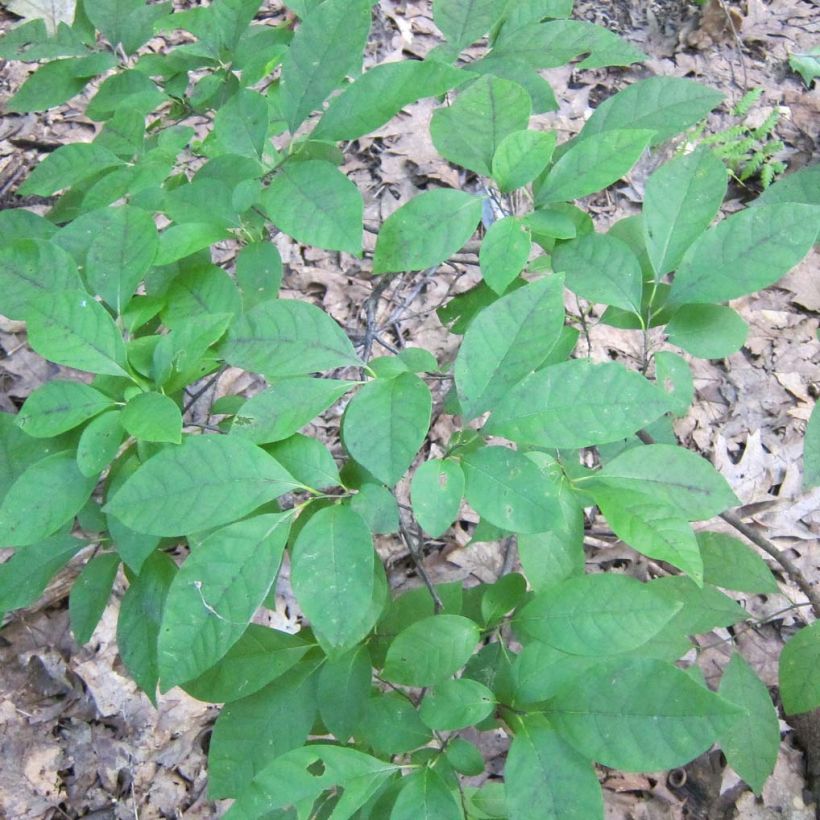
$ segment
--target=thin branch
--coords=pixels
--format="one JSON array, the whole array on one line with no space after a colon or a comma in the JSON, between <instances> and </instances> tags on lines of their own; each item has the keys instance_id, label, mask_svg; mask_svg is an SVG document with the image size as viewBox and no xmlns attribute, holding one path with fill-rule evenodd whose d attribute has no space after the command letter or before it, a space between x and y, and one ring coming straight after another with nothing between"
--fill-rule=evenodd
<instances>
[{"instance_id":1,"label":"thin branch","mask_svg":"<svg viewBox=\"0 0 820 820\"><path fill-rule=\"evenodd\" d=\"M418 542L404 524L400 524L400 532L402 539L406 545L417 572L422 579L430 594L433 600L434 604L435 613L438 614L444 609L444 605L434 585L423 564L423 560L418 551Z\"/></svg>"},{"instance_id":2,"label":"thin branch","mask_svg":"<svg viewBox=\"0 0 820 820\"><path fill-rule=\"evenodd\" d=\"M220 367L218 371L208 378L206 382L201 387L191 394L189 396L183 408L183 414L187 413L198 400L203 395L214 385L224 371L224 367Z\"/></svg>"}]
</instances>

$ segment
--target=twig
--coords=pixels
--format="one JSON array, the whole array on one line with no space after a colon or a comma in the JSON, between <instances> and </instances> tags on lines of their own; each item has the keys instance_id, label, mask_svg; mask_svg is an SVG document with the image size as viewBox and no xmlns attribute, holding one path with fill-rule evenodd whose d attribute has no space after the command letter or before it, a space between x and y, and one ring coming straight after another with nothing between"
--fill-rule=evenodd
<instances>
[{"instance_id":1,"label":"twig","mask_svg":"<svg viewBox=\"0 0 820 820\"><path fill-rule=\"evenodd\" d=\"M376 323L376 310L378 302L395 277L395 275L383 275L379 282L376 284L371 293L364 302L364 307L366 326L364 337L362 344L362 352L361 357L363 361L367 362L371 355L373 342L378 331Z\"/></svg>"},{"instance_id":2,"label":"twig","mask_svg":"<svg viewBox=\"0 0 820 820\"><path fill-rule=\"evenodd\" d=\"M746 63L741 39L730 10L726 6L725 0L717 0L722 10L731 30L740 61L743 74L743 91L748 90L748 76Z\"/></svg>"},{"instance_id":3,"label":"twig","mask_svg":"<svg viewBox=\"0 0 820 820\"><path fill-rule=\"evenodd\" d=\"M807 598L816 617L820 620L820 596L795 563L769 540L741 520L737 514L731 511L727 511L718 516L774 559L794 582ZM636 435L644 444L652 444L656 442L652 435L641 429Z\"/></svg>"},{"instance_id":4,"label":"twig","mask_svg":"<svg viewBox=\"0 0 820 820\"><path fill-rule=\"evenodd\" d=\"M208 378L206 382L198 389L194 393L190 394L183 408L183 414L187 413L198 400L203 395L212 387L221 375L225 367L221 367L218 371Z\"/></svg>"},{"instance_id":5,"label":"twig","mask_svg":"<svg viewBox=\"0 0 820 820\"><path fill-rule=\"evenodd\" d=\"M414 536L410 533L404 524L400 524L400 533L418 573L428 590L433 600L434 604L435 613L438 614L444 609L444 605L432 581L423 565L422 559L417 550L418 542L414 540Z\"/></svg>"}]
</instances>

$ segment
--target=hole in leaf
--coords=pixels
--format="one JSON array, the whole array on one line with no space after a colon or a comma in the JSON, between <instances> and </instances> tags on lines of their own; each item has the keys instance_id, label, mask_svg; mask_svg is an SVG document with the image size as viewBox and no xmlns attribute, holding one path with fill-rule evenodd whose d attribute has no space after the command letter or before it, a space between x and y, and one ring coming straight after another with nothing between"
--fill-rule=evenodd
<instances>
[{"instance_id":1,"label":"hole in leaf","mask_svg":"<svg viewBox=\"0 0 820 820\"><path fill-rule=\"evenodd\" d=\"M321 777L325 773L326 769L324 762L320 758L312 763L307 767L307 772L312 775L316 777Z\"/></svg>"}]
</instances>

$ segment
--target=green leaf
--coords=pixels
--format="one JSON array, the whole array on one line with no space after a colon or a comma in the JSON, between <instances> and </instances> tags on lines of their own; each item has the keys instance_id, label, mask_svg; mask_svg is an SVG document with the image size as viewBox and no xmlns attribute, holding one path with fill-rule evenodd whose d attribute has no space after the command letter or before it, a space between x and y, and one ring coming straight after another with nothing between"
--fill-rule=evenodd
<instances>
[{"instance_id":1,"label":"green leaf","mask_svg":"<svg viewBox=\"0 0 820 820\"><path fill-rule=\"evenodd\" d=\"M121 422L126 431L136 438L144 441L180 443L182 435L182 415L179 407L169 396L155 392L146 392L138 394L128 401L121 414Z\"/></svg>"},{"instance_id":2,"label":"green leaf","mask_svg":"<svg viewBox=\"0 0 820 820\"><path fill-rule=\"evenodd\" d=\"M710 304L687 304L679 308L668 322L666 330L669 341L697 357L713 359L726 357L740 350L746 340L748 329L746 322L733 309L726 306Z\"/></svg>"},{"instance_id":3,"label":"green leaf","mask_svg":"<svg viewBox=\"0 0 820 820\"><path fill-rule=\"evenodd\" d=\"M313 138L332 141L356 139L381 127L406 106L422 98L441 95L469 79L466 73L440 62L432 61L406 60L401 62L385 63L375 66L358 78L339 95L333 98L311 135Z\"/></svg>"},{"instance_id":4,"label":"green leaf","mask_svg":"<svg viewBox=\"0 0 820 820\"><path fill-rule=\"evenodd\" d=\"M16 479L7 492L0 506L0 542L9 548L34 544L51 535L64 525L69 523L89 498L96 484L96 476L88 479L79 472L73 451L56 452L33 463Z\"/></svg>"},{"instance_id":5,"label":"green leaf","mask_svg":"<svg viewBox=\"0 0 820 820\"><path fill-rule=\"evenodd\" d=\"M208 795L210 799L241 796L245 798L254 791L248 788L254 777L267 767L270 762L281 755L303 746L314 722L317 710L314 673L318 662L309 657L252 695L225 704L214 726L208 757L209 766ZM258 813L239 816L258 817Z\"/></svg>"},{"instance_id":6,"label":"green leaf","mask_svg":"<svg viewBox=\"0 0 820 820\"><path fill-rule=\"evenodd\" d=\"M539 205L576 199L598 192L620 179L633 167L649 144L654 131L625 128L595 134L572 144L548 172L546 177L535 193L535 203Z\"/></svg>"},{"instance_id":7,"label":"green leaf","mask_svg":"<svg viewBox=\"0 0 820 820\"><path fill-rule=\"evenodd\" d=\"M16 424L29 435L39 438L49 438L74 428L86 420L95 416L114 405L114 401L93 388L83 383L58 380L53 380L39 387L29 395L16 418Z\"/></svg>"},{"instance_id":8,"label":"green leaf","mask_svg":"<svg viewBox=\"0 0 820 820\"><path fill-rule=\"evenodd\" d=\"M392 379L376 379L363 386L350 401L345 412L342 428L342 441L352 457L383 483L390 486L395 485L408 469L425 438L430 424L432 398L428 387L419 377L410 373L404 373Z\"/></svg>"},{"instance_id":9,"label":"green leaf","mask_svg":"<svg viewBox=\"0 0 820 820\"><path fill-rule=\"evenodd\" d=\"M526 644L513 662L512 673L514 680L514 700L517 705L538 703L552 698L574 680L599 662L598 658L564 653L547 644L534 641ZM646 652L646 644L638 650Z\"/></svg>"},{"instance_id":10,"label":"green leaf","mask_svg":"<svg viewBox=\"0 0 820 820\"><path fill-rule=\"evenodd\" d=\"M398 771L398 766L375 758L351 748L320 744L294 749L275 759L261 770L225 817L229 820L265 816L277 809L300 805L311 807L324 791L334 789L341 797L332 809L339 818L351 817L377 792L384 782Z\"/></svg>"},{"instance_id":11,"label":"green leaf","mask_svg":"<svg viewBox=\"0 0 820 820\"><path fill-rule=\"evenodd\" d=\"M546 132L527 130L521 130L509 134L500 141L492 158L492 176L502 193L508 193L533 181L548 165L552 157L556 144L556 133L552 131Z\"/></svg>"},{"instance_id":12,"label":"green leaf","mask_svg":"<svg viewBox=\"0 0 820 820\"><path fill-rule=\"evenodd\" d=\"M607 574L596 574L567 579L538 594L523 609L515 620L516 630L529 638L543 642L563 652L596 657L626 652L641 646L662 630L681 607L670 603L648 586L626 576Z\"/></svg>"},{"instance_id":13,"label":"green leaf","mask_svg":"<svg viewBox=\"0 0 820 820\"><path fill-rule=\"evenodd\" d=\"M114 553L104 553L96 556L89 561L72 586L69 599L69 608L71 627L75 641L81 645L89 641L107 605L120 562L119 556Z\"/></svg>"},{"instance_id":14,"label":"green leaf","mask_svg":"<svg viewBox=\"0 0 820 820\"><path fill-rule=\"evenodd\" d=\"M686 415L694 398L694 386L692 372L686 360L677 354L670 351L660 351L654 354L656 381L657 385L663 389L670 401L670 410L676 417L682 417Z\"/></svg>"},{"instance_id":15,"label":"green leaf","mask_svg":"<svg viewBox=\"0 0 820 820\"><path fill-rule=\"evenodd\" d=\"M390 815L391 820L461 820L463 816L461 807L456 796L437 772L428 766L402 779L401 789Z\"/></svg>"},{"instance_id":16,"label":"green leaf","mask_svg":"<svg viewBox=\"0 0 820 820\"><path fill-rule=\"evenodd\" d=\"M397 692L386 692L373 695L368 702L363 720L357 730L356 737L374 750L377 754L388 755L404 753L426 745L432 737L432 732L423 724L415 707L404 695Z\"/></svg>"},{"instance_id":17,"label":"green leaf","mask_svg":"<svg viewBox=\"0 0 820 820\"><path fill-rule=\"evenodd\" d=\"M559 245L552 255L553 270L566 273L566 286L578 295L592 302L615 306L640 315L643 284L639 260L626 243L610 235L593 233Z\"/></svg>"},{"instance_id":18,"label":"green leaf","mask_svg":"<svg viewBox=\"0 0 820 820\"><path fill-rule=\"evenodd\" d=\"M261 302L273 300L277 297L283 276L282 260L277 247L271 242L257 242L246 245L237 256L235 277L242 294L243 307L246 312Z\"/></svg>"},{"instance_id":19,"label":"green leaf","mask_svg":"<svg viewBox=\"0 0 820 820\"><path fill-rule=\"evenodd\" d=\"M299 434L295 434L283 440L265 448L297 481L316 490L338 486L341 481L336 463L327 447L317 439Z\"/></svg>"},{"instance_id":20,"label":"green leaf","mask_svg":"<svg viewBox=\"0 0 820 820\"><path fill-rule=\"evenodd\" d=\"M410 200L389 216L382 226L376 244L373 266L374 274L416 270L435 267L462 248L475 231L481 217L482 209L482 200L466 192L449 189L437 189L421 193Z\"/></svg>"},{"instance_id":21,"label":"green leaf","mask_svg":"<svg viewBox=\"0 0 820 820\"><path fill-rule=\"evenodd\" d=\"M120 656L128 672L153 703L156 704L156 688L158 679L157 642L164 604L170 586L177 570L173 560L163 552L153 552L145 561L138 576L133 579L121 602L117 626L117 644Z\"/></svg>"},{"instance_id":22,"label":"green leaf","mask_svg":"<svg viewBox=\"0 0 820 820\"><path fill-rule=\"evenodd\" d=\"M564 315L562 277L550 277L536 281L507 294L482 311L469 326L455 361L454 372L460 405L465 418L471 419L492 408L519 382L542 363L560 334Z\"/></svg>"},{"instance_id":23,"label":"green leaf","mask_svg":"<svg viewBox=\"0 0 820 820\"><path fill-rule=\"evenodd\" d=\"M362 517L348 507L336 505L319 510L299 532L292 547L291 583L299 605L322 643L334 650L343 650L353 646L368 633L372 625L369 619L374 588L373 572L374 552L370 530Z\"/></svg>"},{"instance_id":24,"label":"green leaf","mask_svg":"<svg viewBox=\"0 0 820 820\"><path fill-rule=\"evenodd\" d=\"M471 812L470 816L471 820L508 820L509 816L506 801L504 783L497 780L487 780L480 788L464 787L465 807Z\"/></svg>"},{"instance_id":25,"label":"green leaf","mask_svg":"<svg viewBox=\"0 0 820 820\"><path fill-rule=\"evenodd\" d=\"M278 572L293 515L289 512L258 516L229 525L212 533L193 550L175 577L167 596L158 643L158 662L163 691L198 677L220 660L242 635L255 612L265 599Z\"/></svg>"},{"instance_id":26,"label":"green leaf","mask_svg":"<svg viewBox=\"0 0 820 820\"><path fill-rule=\"evenodd\" d=\"M356 382L306 377L293 377L274 381L270 387L246 401L237 412L230 434L245 437L258 444L283 440L288 438L307 424L355 386Z\"/></svg>"},{"instance_id":27,"label":"green leaf","mask_svg":"<svg viewBox=\"0 0 820 820\"><path fill-rule=\"evenodd\" d=\"M497 405L484 429L488 434L505 436L521 444L558 448L579 448L623 439L655 420L671 408L666 394L639 374L616 362L593 363L584 359L576 359L549 366L530 375L511 389Z\"/></svg>"},{"instance_id":28,"label":"green leaf","mask_svg":"<svg viewBox=\"0 0 820 820\"><path fill-rule=\"evenodd\" d=\"M708 519L737 504L738 500L721 474L707 461L694 453L683 448L665 444L656 444L628 449L604 466L603 470L595 478L611 485L646 493L675 508L689 520L694 521Z\"/></svg>"},{"instance_id":29,"label":"green leaf","mask_svg":"<svg viewBox=\"0 0 820 820\"><path fill-rule=\"evenodd\" d=\"M120 332L108 312L86 292L79 290L70 290L38 297L32 304L28 320L28 337L31 347L43 357L60 364L95 373L126 377L127 364L125 346Z\"/></svg>"},{"instance_id":30,"label":"green leaf","mask_svg":"<svg viewBox=\"0 0 820 820\"><path fill-rule=\"evenodd\" d=\"M31 307L42 294L51 295L82 288L75 261L66 251L51 242L38 239L19 239L0 248L0 312L9 318L24 320L29 316Z\"/></svg>"},{"instance_id":31,"label":"green leaf","mask_svg":"<svg viewBox=\"0 0 820 820\"><path fill-rule=\"evenodd\" d=\"M396 533L399 529L400 522L398 504L394 495L388 488L380 484L367 482L361 485L357 492L350 500L350 507L364 519L371 531L376 534Z\"/></svg>"},{"instance_id":32,"label":"green leaf","mask_svg":"<svg viewBox=\"0 0 820 820\"><path fill-rule=\"evenodd\" d=\"M120 314L131 299L137 287L151 266L159 245L158 235L152 216L145 211L131 206L122 206L108 209L103 229L92 240L86 257L85 274L91 290L100 295L111 308Z\"/></svg>"},{"instance_id":33,"label":"green leaf","mask_svg":"<svg viewBox=\"0 0 820 820\"><path fill-rule=\"evenodd\" d=\"M22 239L37 239L48 240L56 233L57 227L43 217L23 208L10 208L3 211L0 216L0 244L6 246Z\"/></svg>"},{"instance_id":34,"label":"green leaf","mask_svg":"<svg viewBox=\"0 0 820 820\"><path fill-rule=\"evenodd\" d=\"M248 88L241 88L218 110L214 118L212 137L218 148L220 154L231 154L249 157L253 159L261 159L266 146L269 121L269 107L267 99L261 94Z\"/></svg>"},{"instance_id":35,"label":"green leaf","mask_svg":"<svg viewBox=\"0 0 820 820\"><path fill-rule=\"evenodd\" d=\"M780 731L778 717L766 687L756 675L740 654L734 653L720 681L719 694L728 701L742 708L746 714L729 722L719 728L718 741L730 765L752 788L759 795L766 780L773 772L780 748Z\"/></svg>"},{"instance_id":36,"label":"green leaf","mask_svg":"<svg viewBox=\"0 0 820 820\"><path fill-rule=\"evenodd\" d=\"M195 266L192 270L175 277L167 292L161 316L163 323L173 330L188 329L195 335L198 328L206 327L211 333L211 322L217 321L217 325L224 320L225 315L239 315L241 307L241 296L238 289L229 275L214 265L207 264L202 266ZM217 339L224 331L224 327L208 344Z\"/></svg>"},{"instance_id":37,"label":"green leaf","mask_svg":"<svg viewBox=\"0 0 820 820\"><path fill-rule=\"evenodd\" d=\"M209 247L213 244L226 238L228 234L225 228L218 224L195 222L188 222L184 224L174 224L167 228L160 234L158 250L153 263L158 266L168 265Z\"/></svg>"},{"instance_id":38,"label":"green leaf","mask_svg":"<svg viewBox=\"0 0 820 820\"><path fill-rule=\"evenodd\" d=\"M186 438L182 445L166 448L141 466L114 495L104 509L138 532L159 535L187 534L228 523L245 515L265 503L299 486L272 457L248 441L232 436L203 435Z\"/></svg>"},{"instance_id":39,"label":"green leaf","mask_svg":"<svg viewBox=\"0 0 820 820\"><path fill-rule=\"evenodd\" d=\"M465 494L468 502L486 520L498 527L511 532L534 533L546 531L561 518L557 487L544 476L536 464L523 454L505 447L491 446L466 453L462 459L466 482Z\"/></svg>"},{"instance_id":40,"label":"green leaf","mask_svg":"<svg viewBox=\"0 0 820 820\"><path fill-rule=\"evenodd\" d=\"M704 568L698 543L690 525L677 509L649 494L609 484L591 487L591 493L616 535L639 552L652 558L665 561L684 571L699 585L703 583Z\"/></svg>"},{"instance_id":41,"label":"green leaf","mask_svg":"<svg viewBox=\"0 0 820 820\"><path fill-rule=\"evenodd\" d=\"M505 615L520 605L526 595L527 589L527 582L523 575L516 573L510 573L500 577L496 582L488 586L481 598L480 610L484 623L490 625L499 623Z\"/></svg>"},{"instance_id":42,"label":"green leaf","mask_svg":"<svg viewBox=\"0 0 820 820\"><path fill-rule=\"evenodd\" d=\"M808 489L820 485L820 412L815 405L807 425L804 438L803 467L803 488Z\"/></svg>"},{"instance_id":43,"label":"green leaf","mask_svg":"<svg viewBox=\"0 0 820 820\"><path fill-rule=\"evenodd\" d=\"M557 20L541 23L533 23L513 29L505 26L496 40L491 55L524 60L535 68L551 68L564 65L582 54L589 55L576 66L581 69L603 67L613 65L626 66L645 58L644 54L609 30L588 22L573 20Z\"/></svg>"},{"instance_id":44,"label":"green leaf","mask_svg":"<svg viewBox=\"0 0 820 820\"><path fill-rule=\"evenodd\" d=\"M551 86L540 74L525 61L508 56L496 57L492 51L489 55L479 60L475 60L465 65L464 70L481 75L492 75L512 81L524 87L530 97L532 106L532 113L537 114L558 110L558 104Z\"/></svg>"},{"instance_id":45,"label":"green leaf","mask_svg":"<svg viewBox=\"0 0 820 820\"><path fill-rule=\"evenodd\" d=\"M492 224L482 241L479 253L479 259L482 278L499 296L506 290L510 283L518 277L525 267L530 254L532 244L528 230L519 220L513 217L505 217Z\"/></svg>"},{"instance_id":46,"label":"green leaf","mask_svg":"<svg viewBox=\"0 0 820 820\"><path fill-rule=\"evenodd\" d=\"M820 676L817 672L820 661L820 621L817 621L799 630L786 644L781 653L779 664L779 677L780 695L786 714L794 714L811 711L820 705Z\"/></svg>"},{"instance_id":47,"label":"green leaf","mask_svg":"<svg viewBox=\"0 0 820 820\"><path fill-rule=\"evenodd\" d=\"M426 694L421 704L419 712L422 721L433 730L448 731L458 730L479 723L494 711L496 702L492 691L482 684L468 678L443 681Z\"/></svg>"},{"instance_id":48,"label":"green leaf","mask_svg":"<svg viewBox=\"0 0 820 820\"><path fill-rule=\"evenodd\" d=\"M220 352L230 364L263 374L276 379L340 367L360 364L350 341L340 326L327 314L313 304L292 300L276 300L259 304L233 323Z\"/></svg>"},{"instance_id":49,"label":"green leaf","mask_svg":"<svg viewBox=\"0 0 820 820\"><path fill-rule=\"evenodd\" d=\"M510 820L593 820L604 817L604 809L600 786L591 762L580 755L559 736L542 715L534 714L519 721L508 755L504 771Z\"/></svg>"},{"instance_id":50,"label":"green leaf","mask_svg":"<svg viewBox=\"0 0 820 820\"><path fill-rule=\"evenodd\" d=\"M705 633L717 627L730 626L745 619L748 615L745 609L715 587L707 583L699 587L689 578L682 576L667 576L651 582L650 586L669 601L682 603L683 607L670 624L669 631L679 634L696 635Z\"/></svg>"},{"instance_id":51,"label":"green leaf","mask_svg":"<svg viewBox=\"0 0 820 820\"><path fill-rule=\"evenodd\" d=\"M325 661L319 672L317 684L317 696L319 707L319 714L326 728L341 742L345 742L358 726L365 712L371 689L371 678L372 670L370 657L366 647L362 645L336 658L330 658Z\"/></svg>"},{"instance_id":52,"label":"green leaf","mask_svg":"<svg viewBox=\"0 0 820 820\"><path fill-rule=\"evenodd\" d=\"M461 50L489 31L500 17L503 10L503 4L490 0L435 0L433 4L433 18L436 25L454 48Z\"/></svg>"},{"instance_id":53,"label":"green leaf","mask_svg":"<svg viewBox=\"0 0 820 820\"><path fill-rule=\"evenodd\" d=\"M262 205L268 216L277 227L301 243L327 249L344 251L359 256L362 250L363 199L356 186L329 161L309 160L285 164L262 196Z\"/></svg>"},{"instance_id":54,"label":"green leaf","mask_svg":"<svg viewBox=\"0 0 820 820\"><path fill-rule=\"evenodd\" d=\"M708 227L718 212L725 196L728 183L728 174L723 163L708 147L702 147L690 154L678 157L666 163L650 175L646 184L642 217L647 250L656 275L659 278L678 267L686 250Z\"/></svg>"},{"instance_id":55,"label":"green leaf","mask_svg":"<svg viewBox=\"0 0 820 820\"><path fill-rule=\"evenodd\" d=\"M99 0L89 4L86 13L90 21L109 42L113 46L121 44L126 54L132 54L152 36L154 21L169 12L167 5L147 6L139 0Z\"/></svg>"},{"instance_id":56,"label":"green leaf","mask_svg":"<svg viewBox=\"0 0 820 820\"><path fill-rule=\"evenodd\" d=\"M814 244L820 224L818 208L810 205L784 203L749 208L733 214L700 236L686 253L677 271L669 299L677 304L725 301L760 290L775 283L805 256Z\"/></svg>"},{"instance_id":57,"label":"green leaf","mask_svg":"<svg viewBox=\"0 0 820 820\"><path fill-rule=\"evenodd\" d=\"M485 769L484 759L480 751L471 743L460 737L456 737L448 743L445 753L447 761L457 772L470 776L482 775Z\"/></svg>"},{"instance_id":58,"label":"green leaf","mask_svg":"<svg viewBox=\"0 0 820 820\"><path fill-rule=\"evenodd\" d=\"M62 146L47 155L35 168L19 189L20 195L51 196L60 190L68 188L102 171L125 164L122 160L109 150L93 143L81 143L77 142Z\"/></svg>"},{"instance_id":59,"label":"green leaf","mask_svg":"<svg viewBox=\"0 0 820 820\"><path fill-rule=\"evenodd\" d=\"M84 429L79 440L76 454L78 467L83 476L90 477L97 476L114 460L125 434L124 429L121 424L119 411L104 413L92 420Z\"/></svg>"},{"instance_id":60,"label":"green leaf","mask_svg":"<svg viewBox=\"0 0 820 820\"><path fill-rule=\"evenodd\" d=\"M465 480L461 467L456 461L446 460L432 460L422 463L414 472L411 484L411 497L414 516L423 529L433 538L439 537L451 526L458 514L464 492Z\"/></svg>"},{"instance_id":61,"label":"green leaf","mask_svg":"<svg viewBox=\"0 0 820 820\"><path fill-rule=\"evenodd\" d=\"M295 133L300 124L339 86L346 75L356 73L361 66L363 50L367 41L371 23L370 0L326 0L307 16L299 27L283 60L280 87L281 107L291 133Z\"/></svg>"},{"instance_id":62,"label":"green leaf","mask_svg":"<svg viewBox=\"0 0 820 820\"><path fill-rule=\"evenodd\" d=\"M530 98L525 89L516 83L490 75L478 79L458 95L451 106L436 109L430 123L430 133L435 147L443 157L482 176L490 176L493 158L501 141L511 133L526 130L531 112Z\"/></svg>"},{"instance_id":63,"label":"green leaf","mask_svg":"<svg viewBox=\"0 0 820 820\"><path fill-rule=\"evenodd\" d=\"M442 682L463 666L474 652L479 639L479 630L475 623L464 617L456 615L442 614L425 618L412 624L400 632L391 644L388 650L383 672L384 678L395 683L411 686L431 686Z\"/></svg>"},{"instance_id":64,"label":"green leaf","mask_svg":"<svg viewBox=\"0 0 820 820\"><path fill-rule=\"evenodd\" d=\"M138 69L124 70L107 78L100 86L98 91L88 104L85 113L91 119L100 121L109 120L117 113L125 110L137 113L140 117L145 117L169 98L160 91L151 79Z\"/></svg>"},{"instance_id":65,"label":"green leaf","mask_svg":"<svg viewBox=\"0 0 820 820\"><path fill-rule=\"evenodd\" d=\"M751 201L750 206L772 205L778 203L798 203L820 205L820 164L815 163L799 169L780 178L765 190L756 198Z\"/></svg>"},{"instance_id":66,"label":"green leaf","mask_svg":"<svg viewBox=\"0 0 820 820\"><path fill-rule=\"evenodd\" d=\"M192 696L200 700L221 703L229 702L251 695L282 675L298 663L312 647L302 637L251 623L243 634L218 663L193 680L186 682L182 687Z\"/></svg>"},{"instance_id":67,"label":"green leaf","mask_svg":"<svg viewBox=\"0 0 820 820\"><path fill-rule=\"evenodd\" d=\"M584 517L583 510L572 491L561 484L558 496L560 514L550 529L540 533L518 535L517 543L520 561L527 579L534 590L539 592L554 584L572 576L583 574L585 562L583 546L584 528Z\"/></svg>"},{"instance_id":68,"label":"green leaf","mask_svg":"<svg viewBox=\"0 0 820 820\"><path fill-rule=\"evenodd\" d=\"M697 534L697 539L701 552L704 569L704 581L727 589L753 593L770 594L777 593L779 589L771 570L766 563L753 548L733 537L722 533L702 531Z\"/></svg>"},{"instance_id":69,"label":"green leaf","mask_svg":"<svg viewBox=\"0 0 820 820\"><path fill-rule=\"evenodd\" d=\"M482 683L494 692L499 702L504 703L511 703L513 696L513 685L511 659L514 655L501 641L490 644L486 644L474 655L470 659L464 669L463 674L464 678L472 679Z\"/></svg>"},{"instance_id":70,"label":"green leaf","mask_svg":"<svg viewBox=\"0 0 820 820\"><path fill-rule=\"evenodd\" d=\"M61 534L26 546L25 550L18 550L13 557L0 565L0 611L6 612L28 606L39 598L52 578L82 549L88 545L68 534Z\"/></svg>"},{"instance_id":71,"label":"green leaf","mask_svg":"<svg viewBox=\"0 0 820 820\"><path fill-rule=\"evenodd\" d=\"M648 129L654 131L651 144L658 145L697 123L722 101L724 94L685 78L656 76L634 83L601 103L584 126L581 137L585 139L592 135L608 131L626 128Z\"/></svg>"},{"instance_id":72,"label":"green leaf","mask_svg":"<svg viewBox=\"0 0 820 820\"><path fill-rule=\"evenodd\" d=\"M41 66L29 76L8 103L8 110L14 112L38 112L60 105L81 92L95 72L90 75L81 70L82 77L76 74L84 62L84 57L53 60Z\"/></svg>"},{"instance_id":73,"label":"green leaf","mask_svg":"<svg viewBox=\"0 0 820 820\"><path fill-rule=\"evenodd\" d=\"M719 722L739 714L740 710L696 682L683 671L666 662L645 658L629 660L612 660L592 668L557 695L547 709L547 717L561 735L585 757L608 766L626 771L655 771L684 765L709 748L715 741Z\"/></svg>"}]
</instances>

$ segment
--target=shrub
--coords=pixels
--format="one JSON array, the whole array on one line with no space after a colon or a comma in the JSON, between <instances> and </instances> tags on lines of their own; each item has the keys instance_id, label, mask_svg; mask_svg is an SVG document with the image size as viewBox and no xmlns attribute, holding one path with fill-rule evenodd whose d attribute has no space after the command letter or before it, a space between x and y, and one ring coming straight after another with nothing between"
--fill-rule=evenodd
<instances>
[{"instance_id":1,"label":"shrub","mask_svg":"<svg viewBox=\"0 0 820 820\"><path fill-rule=\"evenodd\" d=\"M90 639L121 564L128 579L116 635L124 664L150 698L176 685L203 700L226 703L214 727L209 756L209 795L236 798L231 817L594 818L604 813L593 762L631 771L681 766L719 741L733 769L758 792L773 767L779 741L778 718L767 691L738 653L733 655L716 693L676 662L693 647L687 636L743 621L747 613L717 587L767 593L778 588L767 565L739 539L692 528L739 503L725 480L706 460L676 444L670 419L687 414L693 384L685 359L665 348L635 369L572 355L580 333L564 313L565 291L606 308L600 321L631 332L663 327L670 345L707 359L727 356L744 345L746 325L725 302L773 284L810 251L818 230L818 169L789 174L748 207L714 224L727 188L727 169L705 146L671 160L649 176L643 212L601 233L575 202L618 181L644 153L698 123L721 99L719 92L685 79L653 76L601 103L578 136L559 145L552 131L528 129L531 114L556 108L552 90L538 72L585 55L578 68L630 65L643 55L605 29L569 19L572 1L435 0L435 22L446 38L427 58L361 68L371 22L371 0L293 0L297 24L255 24L259 0L222 0L180 12L134 0L89 0L51 35L38 19L18 26L0 42L2 56L42 63L10 101L13 111L36 111L60 104L104 76L85 113L103 127L93 142L59 147L34 169L19 193L58 198L45 219L22 209L0 212L0 313L27 323L29 345L50 361L93 374L92 381L54 379L33 392L16 416L2 415L0 538L16 555L0 568L0 610L27 606L73 556L90 556L69 598L72 628L79 643ZM307 245L362 256L362 194L342 171L339 144L365 136L418 99L445 95L429 126L441 156L485 180L500 216L487 216L484 195L442 187L418 193L380 225L372 259L377 294L398 273L436 270L486 225L479 254L482 282L443 305L439 315L463 339L452 367L419 347L371 359L372 334L355 344L332 318L310 302L278 298L283 262L270 238L272 227ZM516 537L523 571L475 586L431 583L421 561L422 544L447 532L465 499L480 517L483 538ZM653 581L584 571L584 508L596 505L618 537L668 570ZM820 631L815 623L786 644L779 688L787 712L807 710L820 704ZM253 398L222 397L210 409L219 425L189 424L186 389L229 365L263 375L269 386ZM305 627L295 635L250 623L273 589L285 552ZM512 737L504 779L468 789L459 776L483 772L481 751L459 735L466 727L502 728ZM426 585L393 599L372 537L379 532L403 538ZM457 429L441 458L418 462L431 423L431 383L452 382L446 405ZM325 444L298 431L340 399L347 402L340 433L347 459L341 469ZM228 238L240 246L232 271L213 264L210 247ZM812 420L807 441L806 482L818 482L818 422ZM192 35L160 54L141 49L156 31ZM470 62L458 55L489 32L485 54ZM528 193L526 213L511 210L511 193ZM411 508L399 508L395 487L409 485ZM207 136L195 140L193 118L208 120Z\"/></svg>"}]
</instances>

